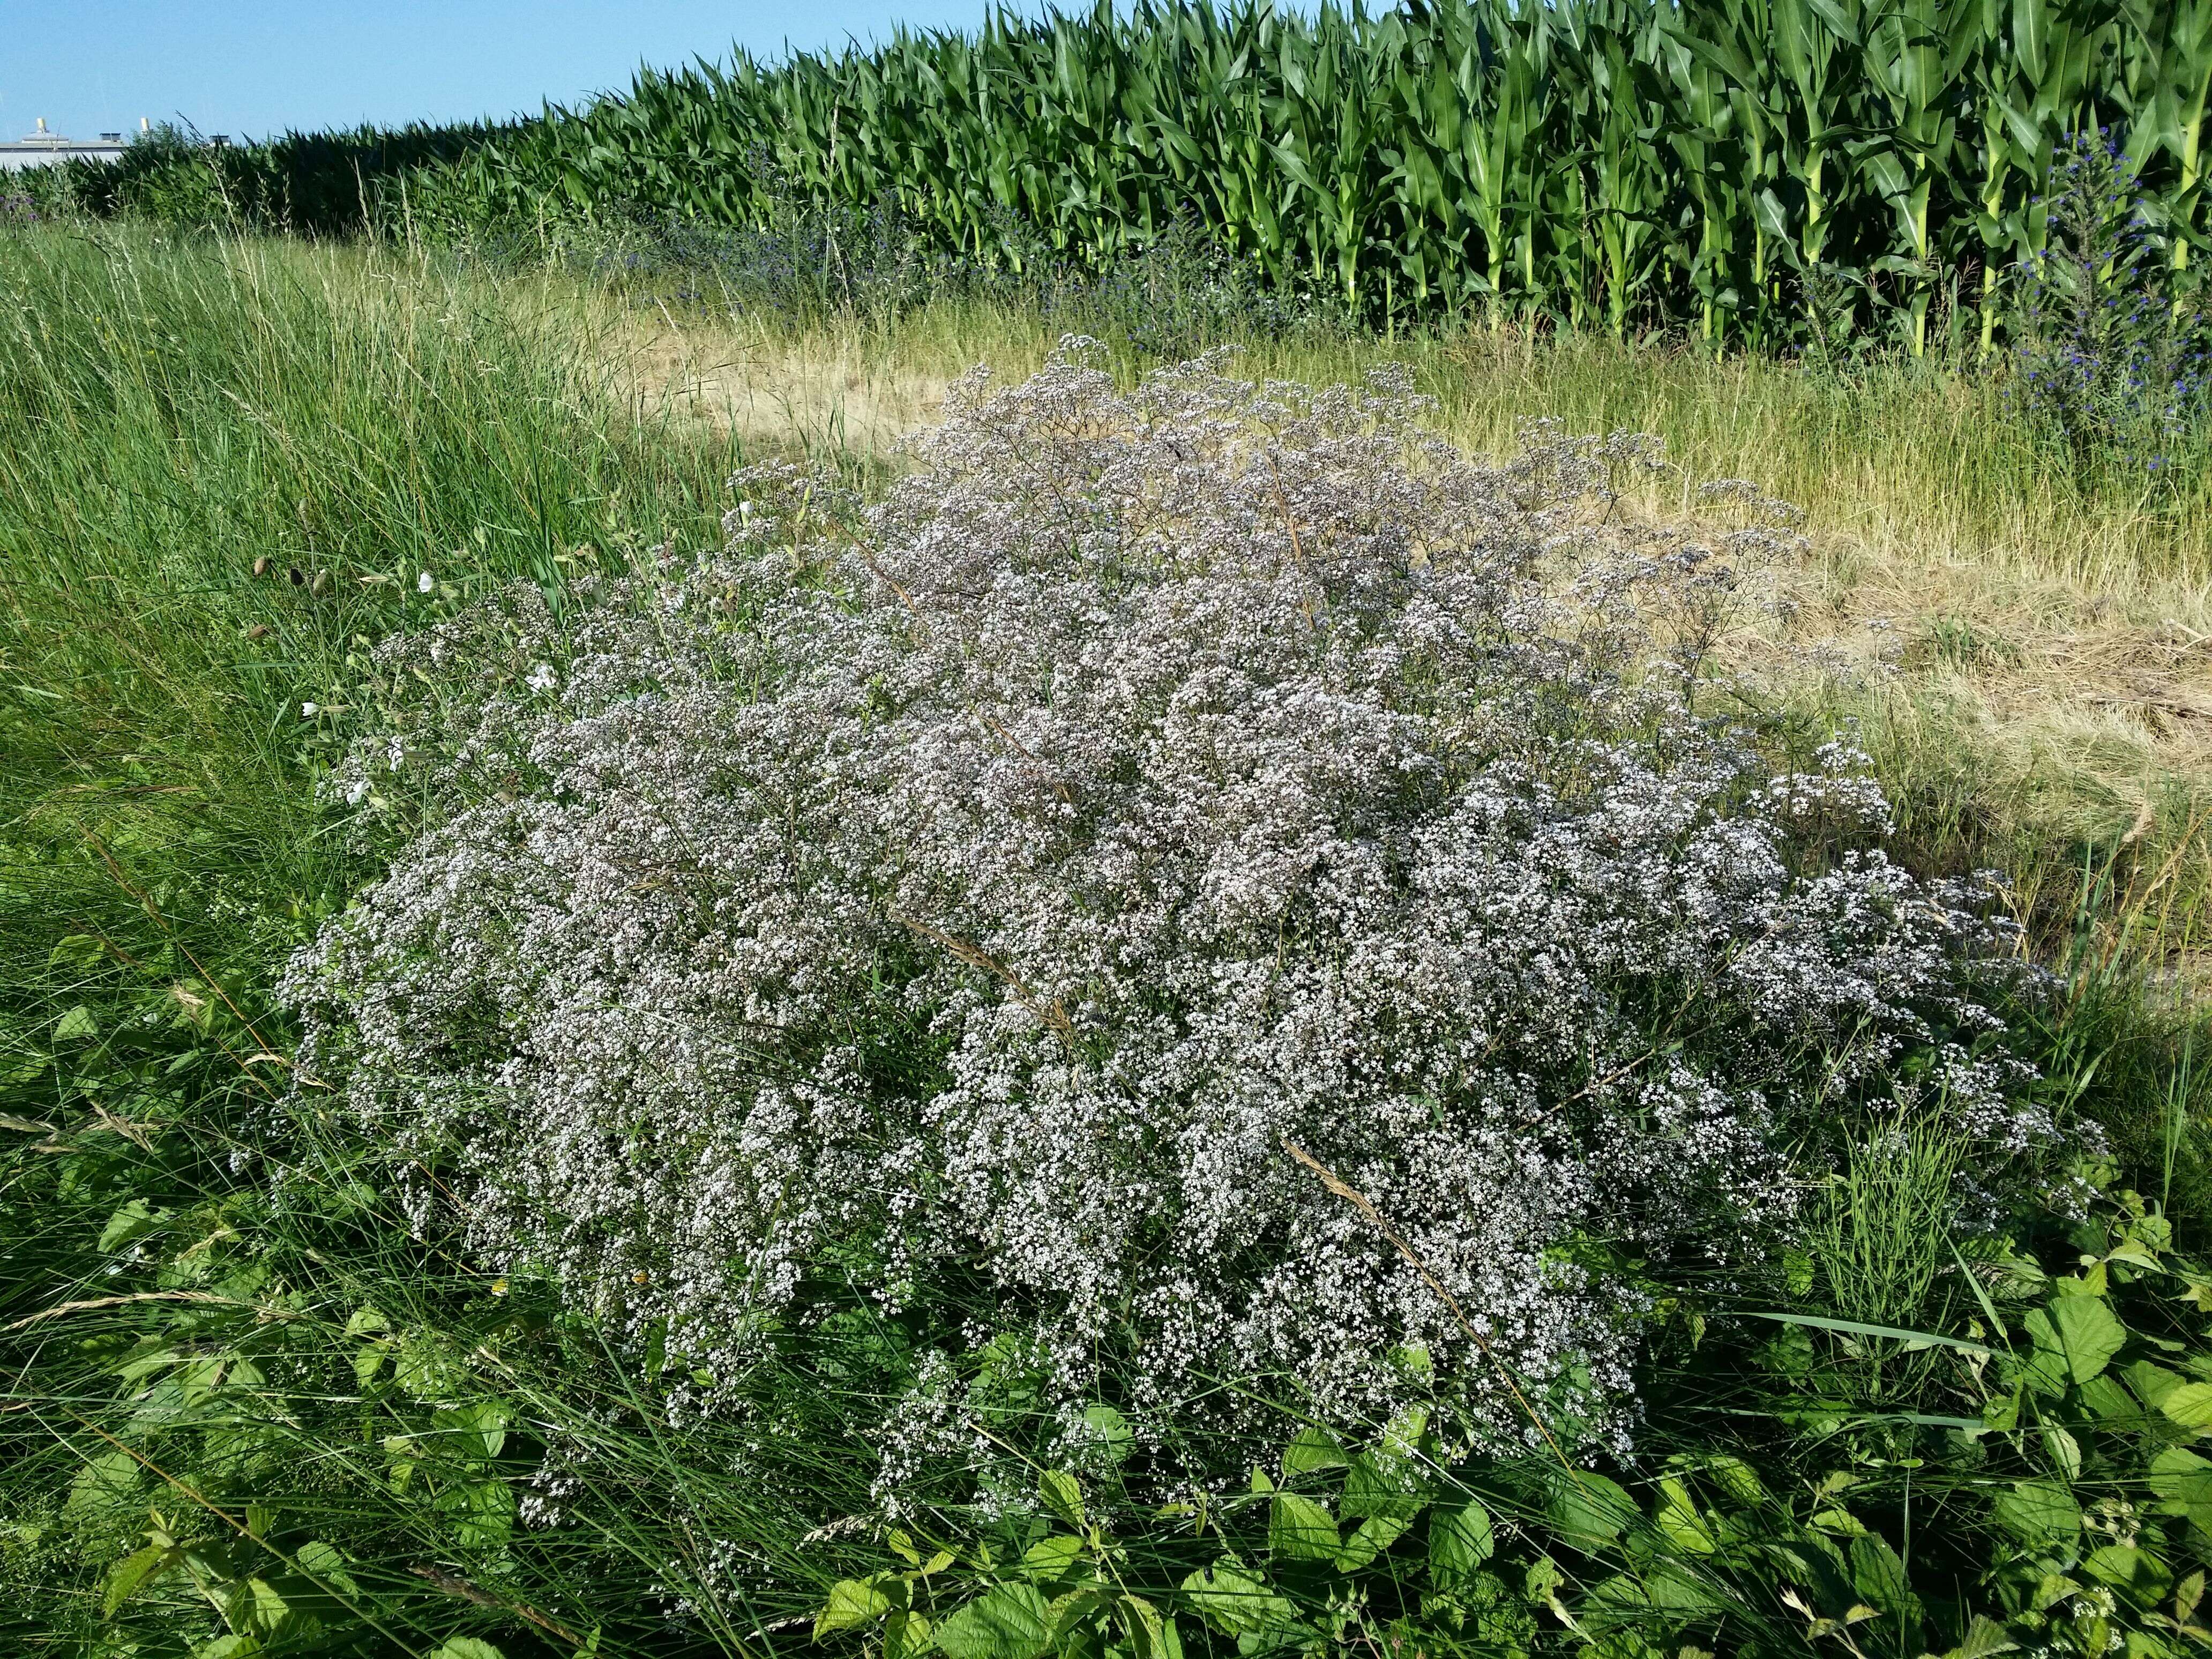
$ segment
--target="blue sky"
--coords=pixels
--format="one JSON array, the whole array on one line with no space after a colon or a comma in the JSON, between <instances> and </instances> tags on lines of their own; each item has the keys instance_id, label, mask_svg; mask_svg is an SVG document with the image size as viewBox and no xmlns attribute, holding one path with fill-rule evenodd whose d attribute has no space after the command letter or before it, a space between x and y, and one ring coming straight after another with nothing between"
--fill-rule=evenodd
<instances>
[{"instance_id":1,"label":"blue sky","mask_svg":"<svg viewBox=\"0 0 2212 1659\"><path fill-rule=\"evenodd\" d=\"M304 0L8 0L0 9L0 138L13 139L43 115L52 130L79 137L182 116L206 132L257 137L286 129L503 115L626 85L635 67L726 57L733 41L765 54L887 35L894 23L971 27L981 20L985 0L394 0L344 6Z\"/></svg>"}]
</instances>

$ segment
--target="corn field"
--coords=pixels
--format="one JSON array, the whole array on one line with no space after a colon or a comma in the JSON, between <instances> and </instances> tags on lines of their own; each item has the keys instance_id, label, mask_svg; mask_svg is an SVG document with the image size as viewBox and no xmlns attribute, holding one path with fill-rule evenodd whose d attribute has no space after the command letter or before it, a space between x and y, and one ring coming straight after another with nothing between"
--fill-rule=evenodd
<instances>
[{"instance_id":1,"label":"corn field","mask_svg":"<svg viewBox=\"0 0 2212 1659\"><path fill-rule=\"evenodd\" d=\"M1474 312L1623 331L1659 325L1770 346L1840 323L1893 329L1916 351L1939 325L1986 349L2005 319L2007 278L2050 234L2042 197L2059 146L2106 131L2137 178L2137 198L2114 210L2143 217L2173 278L2193 283L2206 254L2202 143L2212 64L2212 0L1416 0L1380 15L1325 6L1316 15L1149 0L1121 15L1104 1L1087 15L991 16L976 35L902 33L878 47L643 74L626 94L442 142L289 138L258 150L194 154L198 200L316 229L345 229L379 214L448 234L652 214L745 225L794 199L881 213L935 252L1013 270L1040 258L1095 266L1146 250L1182 215L1255 277L1372 319Z\"/></svg>"}]
</instances>

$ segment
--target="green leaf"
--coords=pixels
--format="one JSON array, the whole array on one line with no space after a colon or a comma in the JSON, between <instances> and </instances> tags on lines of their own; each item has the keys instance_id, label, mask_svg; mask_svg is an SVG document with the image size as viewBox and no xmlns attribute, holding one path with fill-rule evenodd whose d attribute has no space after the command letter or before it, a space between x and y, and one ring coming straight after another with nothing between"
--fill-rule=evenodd
<instances>
[{"instance_id":1,"label":"green leaf","mask_svg":"<svg viewBox=\"0 0 2212 1659\"><path fill-rule=\"evenodd\" d=\"M1185 1652L1175 1617L1162 1614L1143 1598L1132 1595L1123 1598L1124 1624L1130 1638L1133 1659L1183 1659Z\"/></svg>"},{"instance_id":2,"label":"green leaf","mask_svg":"<svg viewBox=\"0 0 2212 1659\"><path fill-rule=\"evenodd\" d=\"M270 1582L257 1577L247 1579L243 1586L233 1589L224 1601L223 1615L234 1629L265 1636L272 1636L291 1611L286 1599Z\"/></svg>"},{"instance_id":3,"label":"green leaf","mask_svg":"<svg viewBox=\"0 0 2212 1659\"><path fill-rule=\"evenodd\" d=\"M437 1411L432 1415L433 1443L446 1452L473 1462L496 1459L503 1447L511 1413L504 1402L494 1398Z\"/></svg>"},{"instance_id":4,"label":"green leaf","mask_svg":"<svg viewBox=\"0 0 2212 1659\"><path fill-rule=\"evenodd\" d=\"M1863 1600L1886 1613L1895 1613L1911 1604L1906 1572L1901 1559L1886 1540L1875 1534L1867 1533L1852 1538L1847 1547L1852 1586Z\"/></svg>"},{"instance_id":5,"label":"green leaf","mask_svg":"<svg viewBox=\"0 0 2212 1659\"><path fill-rule=\"evenodd\" d=\"M2153 1409L2160 1409L2166 1397L2184 1383L2179 1373L2148 1360L2138 1360L2127 1367L2123 1374L2125 1381L2139 1400Z\"/></svg>"},{"instance_id":6,"label":"green leaf","mask_svg":"<svg viewBox=\"0 0 2212 1659\"><path fill-rule=\"evenodd\" d=\"M94 1248L104 1254L115 1251L161 1228L170 1217L170 1211L153 1211L143 1199L133 1199L112 1212L106 1223Z\"/></svg>"},{"instance_id":7,"label":"green leaf","mask_svg":"<svg viewBox=\"0 0 2212 1659\"><path fill-rule=\"evenodd\" d=\"M1654 1516L1661 1533L1679 1549L1695 1555L1711 1555L1718 1545L1683 1482L1670 1475L1660 1482L1660 1499Z\"/></svg>"},{"instance_id":8,"label":"green leaf","mask_svg":"<svg viewBox=\"0 0 2212 1659\"><path fill-rule=\"evenodd\" d=\"M2159 1402L2159 1408L2164 1415L2181 1427L2198 1435L2212 1429L2212 1383L2192 1382L2181 1384L2168 1390Z\"/></svg>"},{"instance_id":9,"label":"green leaf","mask_svg":"<svg viewBox=\"0 0 2212 1659\"><path fill-rule=\"evenodd\" d=\"M1334 1561L1340 1546L1335 1519L1323 1504L1301 1495L1286 1492L1275 1494L1271 1502L1269 1525L1269 1549L1279 1559L1306 1561Z\"/></svg>"},{"instance_id":10,"label":"green leaf","mask_svg":"<svg viewBox=\"0 0 2212 1659\"><path fill-rule=\"evenodd\" d=\"M978 1600L961 1607L938 1625L935 1639L938 1648L951 1659L1033 1659L1045 1649L1049 1635L1047 1601L1031 1583L1012 1583L998 1585Z\"/></svg>"},{"instance_id":11,"label":"green leaf","mask_svg":"<svg viewBox=\"0 0 2212 1659\"><path fill-rule=\"evenodd\" d=\"M64 937L51 949L47 961L50 967L65 963L82 969L87 969L98 965L106 956L106 946L97 936L85 934L70 934Z\"/></svg>"},{"instance_id":12,"label":"green leaf","mask_svg":"<svg viewBox=\"0 0 2212 1659\"><path fill-rule=\"evenodd\" d=\"M109 1575L102 1601L103 1617L111 1615L137 1590L165 1576L182 1560L182 1551L175 1547L149 1545L118 1563Z\"/></svg>"},{"instance_id":13,"label":"green leaf","mask_svg":"<svg viewBox=\"0 0 2212 1659\"><path fill-rule=\"evenodd\" d=\"M1285 1479L1315 1471L1346 1466L1347 1459L1342 1448L1334 1437L1318 1426L1310 1425L1300 1431L1284 1449L1281 1466Z\"/></svg>"},{"instance_id":14,"label":"green leaf","mask_svg":"<svg viewBox=\"0 0 2212 1659\"><path fill-rule=\"evenodd\" d=\"M1554 1526L1579 1548L1615 1541L1625 1529L1642 1521L1641 1510L1624 1488L1607 1477L1586 1471L1565 1472L1553 1480L1547 1504L1547 1516Z\"/></svg>"},{"instance_id":15,"label":"green leaf","mask_svg":"<svg viewBox=\"0 0 2212 1659\"><path fill-rule=\"evenodd\" d=\"M1021 1559L1023 1571L1034 1582L1047 1583L1067 1576L1083 1554L1084 1544L1080 1538L1068 1534L1057 1534L1042 1539L1025 1551Z\"/></svg>"},{"instance_id":16,"label":"green leaf","mask_svg":"<svg viewBox=\"0 0 2212 1659\"><path fill-rule=\"evenodd\" d=\"M2081 1564L2081 1571L2087 1577L2125 1595L2140 1607L2149 1607L2163 1598L2172 1586L2172 1573L2161 1561L2142 1548L2115 1544L2106 1546L2092 1553Z\"/></svg>"},{"instance_id":17,"label":"green leaf","mask_svg":"<svg viewBox=\"0 0 2212 1659\"><path fill-rule=\"evenodd\" d=\"M458 1636L448 1638L428 1656L428 1659L505 1659L501 1650L491 1643L475 1637Z\"/></svg>"},{"instance_id":18,"label":"green leaf","mask_svg":"<svg viewBox=\"0 0 2212 1659\"><path fill-rule=\"evenodd\" d=\"M1992 1516L1999 1526L2026 1541L2036 1543L2069 1540L2079 1534L2082 1513L2069 1486L2055 1480L2039 1478L2015 1481L2009 1490L1999 1493L1992 1502Z\"/></svg>"},{"instance_id":19,"label":"green leaf","mask_svg":"<svg viewBox=\"0 0 2212 1659\"><path fill-rule=\"evenodd\" d=\"M1992 1659L1992 1656L2019 1650L2019 1644L2009 1637L2003 1625L1983 1614L1976 1613L1972 1616L1965 1639L1956 1647L1948 1651L1942 1659Z\"/></svg>"},{"instance_id":20,"label":"green leaf","mask_svg":"<svg viewBox=\"0 0 2212 1659\"><path fill-rule=\"evenodd\" d=\"M1359 1571L1368 1565L1410 1528L1411 1520L1383 1516L1371 1516L1362 1521L1338 1553L1337 1565L1346 1571Z\"/></svg>"},{"instance_id":21,"label":"green leaf","mask_svg":"<svg viewBox=\"0 0 2212 1659\"><path fill-rule=\"evenodd\" d=\"M2109 1372L2092 1378L2081 1389L2081 1403L2106 1426L2117 1431L2142 1425L2145 1413L2132 1397Z\"/></svg>"},{"instance_id":22,"label":"green leaf","mask_svg":"<svg viewBox=\"0 0 2212 1659\"><path fill-rule=\"evenodd\" d=\"M1210 1568L1191 1573L1180 1588L1200 1616L1223 1634L1233 1638L1283 1629L1295 1624L1295 1613L1289 1602L1269 1589L1266 1583L1231 1560L1224 1560Z\"/></svg>"},{"instance_id":23,"label":"green leaf","mask_svg":"<svg viewBox=\"0 0 2212 1659\"><path fill-rule=\"evenodd\" d=\"M1065 1524L1079 1531L1085 1527L1085 1509L1079 1485L1072 1474L1057 1469L1043 1471L1039 1482L1040 1497L1048 1510Z\"/></svg>"},{"instance_id":24,"label":"green leaf","mask_svg":"<svg viewBox=\"0 0 2212 1659\"><path fill-rule=\"evenodd\" d=\"M506 1542L512 1533L517 1500L514 1490L502 1480L472 1480L442 1494L436 1507L449 1516L455 1540L466 1546L492 1548Z\"/></svg>"},{"instance_id":25,"label":"green leaf","mask_svg":"<svg viewBox=\"0 0 2212 1659\"><path fill-rule=\"evenodd\" d=\"M1091 1443L1103 1449L1109 1463L1116 1465L1127 1460L1133 1445L1133 1435L1123 1414L1111 1404L1097 1403L1086 1407L1082 1415Z\"/></svg>"},{"instance_id":26,"label":"green leaf","mask_svg":"<svg viewBox=\"0 0 2212 1659\"><path fill-rule=\"evenodd\" d=\"M834 1583L814 1626L814 1638L818 1641L826 1634L871 1623L892 1610L892 1601L872 1583L844 1579Z\"/></svg>"},{"instance_id":27,"label":"green leaf","mask_svg":"<svg viewBox=\"0 0 2212 1659\"><path fill-rule=\"evenodd\" d=\"M351 1363L358 1387L365 1390L369 1388L392 1351L389 1345L381 1341L364 1345L351 1354Z\"/></svg>"},{"instance_id":28,"label":"green leaf","mask_svg":"<svg viewBox=\"0 0 2212 1659\"><path fill-rule=\"evenodd\" d=\"M294 1559L300 1570L321 1583L349 1596L358 1595L358 1586L346 1570L345 1557L336 1547L320 1540L310 1540L298 1549Z\"/></svg>"},{"instance_id":29,"label":"green leaf","mask_svg":"<svg viewBox=\"0 0 2212 1659\"><path fill-rule=\"evenodd\" d=\"M1766 1492L1756 1473L1741 1458L1723 1455L1704 1465L1701 1472L1714 1481L1737 1503L1747 1507L1756 1507L1766 1502Z\"/></svg>"},{"instance_id":30,"label":"green leaf","mask_svg":"<svg viewBox=\"0 0 2212 1659\"><path fill-rule=\"evenodd\" d=\"M2061 1476L2068 1482L2078 1480L2081 1473L2082 1457L2078 1441L2068 1430L2055 1423L2045 1422L2040 1426L2040 1434L2046 1453Z\"/></svg>"},{"instance_id":31,"label":"green leaf","mask_svg":"<svg viewBox=\"0 0 2212 1659\"><path fill-rule=\"evenodd\" d=\"M125 1507L143 1510L138 1491L141 1465L129 1452L117 1447L89 1456L73 1478L64 1509L70 1516L109 1514Z\"/></svg>"},{"instance_id":32,"label":"green leaf","mask_svg":"<svg viewBox=\"0 0 2212 1659\"><path fill-rule=\"evenodd\" d=\"M922 1613L908 1609L894 1611L884 1622L883 1659L910 1659L929 1649L934 1627Z\"/></svg>"},{"instance_id":33,"label":"green leaf","mask_svg":"<svg viewBox=\"0 0 2212 1659\"><path fill-rule=\"evenodd\" d=\"M2212 1462L2185 1448L2170 1447L2152 1459L2147 1478L2149 1487L2161 1501L2160 1507L2168 1512L2187 1516L2198 1525L2212 1531Z\"/></svg>"},{"instance_id":34,"label":"green leaf","mask_svg":"<svg viewBox=\"0 0 2212 1659\"><path fill-rule=\"evenodd\" d=\"M2126 1330L2102 1297L2069 1296L2054 1298L2049 1308L2075 1384L2085 1384L2101 1373L2126 1342Z\"/></svg>"},{"instance_id":35,"label":"green leaf","mask_svg":"<svg viewBox=\"0 0 2212 1659\"><path fill-rule=\"evenodd\" d=\"M1431 1516L1428 1534L1430 1571L1439 1588L1449 1589L1467 1581L1495 1549L1490 1516L1481 1504L1472 1500L1461 1504L1437 1507Z\"/></svg>"},{"instance_id":36,"label":"green leaf","mask_svg":"<svg viewBox=\"0 0 2212 1659\"><path fill-rule=\"evenodd\" d=\"M463 1390L468 1380L465 1367L446 1352L435 1340L420 1334L411 1334L401 1340L394 1370L394 1382L417 1401L429 1401L449 1397Z\"/></svg>"},{"instance_id":37,"label":"green leaf","mask_svg":"<svg viewBox=\"0 0 2212 1659\"><path fill-rule=\"evenodd\" d=\"M97 1023L88 1006L79 1004L66 1012L57 1022L53 1029L52 1039L56 1043L89 1041L98 1035Z\"/></svg>"},{"instance_id":38,"label":"green leaf","mask_svg":"<svg viewBox=\"0 0 2212 1659\"><path fill-rule=\"evenodd\" d=\"M1381 1460L1372 1454L1362 1454L1352 1461L1346 1473L1340 1512L1346 1521L1370 1516L1387 1516L1408 1522L1417 1516L1427 1501L1418 1468L1408 1459Z\"/></svg>"}]
</instances>

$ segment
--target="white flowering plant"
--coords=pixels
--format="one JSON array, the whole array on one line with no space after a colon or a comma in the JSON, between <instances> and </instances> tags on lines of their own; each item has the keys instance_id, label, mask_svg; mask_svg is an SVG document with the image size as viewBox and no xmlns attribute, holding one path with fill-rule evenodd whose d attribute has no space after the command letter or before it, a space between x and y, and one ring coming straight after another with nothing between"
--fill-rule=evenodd
<instances>
[{"instance_id":1,"label":"white flowering plant","mask_svg":"<svg viewBox=\"0 0 2212 1659\"><path fill-rule=\"evenodd\" d=\"M779 462L741 472L726 547L585 589L557 612L530 590L387 647L376 667L385 719L334 783L391 848L387 871L294 963L286 988L307 1030L300 1066L383 1145L424 1226L451 1224L497 1270L538 1275L655 1356L681 1409L743 1415L762 1356L866 1328L874 1370L856 1381L887 1504L948 1471L989 1487L995 1459L1076 1458L1102 1437L1171 1485L1242 1468L1285 1397L1319 1422L1379 1422L1412 1406L1463 1449L1626 1447L1633 1434L1640 1345L1671 1280L1754 1273L1855 1139L1914 1124L1962 1148L1954 1214L1970 1230L2051 1185L2057 1130L1996 1012L2027 974L1989 883L1922 880L1886 857L1887 805L1848 742L1790 752L1708 689L1762 562L1793 544L1787 512L1737 483L1705 491L1697 523L1662 523L1633 506L1662 461L1650 440L1537 429L1517 459L1481 465L1429 434L1402 376L1325 390L1237 380L1212 356L1120 387L1072 340L1038 376L1006 390L971 376L873 504L824 471Z\"/></svg>"}]
</instances>

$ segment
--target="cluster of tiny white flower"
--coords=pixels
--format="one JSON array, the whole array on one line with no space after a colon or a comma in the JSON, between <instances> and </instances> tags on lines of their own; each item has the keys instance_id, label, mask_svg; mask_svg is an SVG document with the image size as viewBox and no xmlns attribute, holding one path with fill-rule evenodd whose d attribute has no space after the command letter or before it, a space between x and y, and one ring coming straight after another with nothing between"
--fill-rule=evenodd
<instances>
[{"instance_id":1,"label":"cluster of tiny white flower","mask_svg":"<svg viewBox=\"0 0 2212 1659\"><path fill-rule=\"evenodd\" d=\"M2009 943L1979 889L1920 882L1880 852L1887 807L1848 748L1784 768L1687 697L1743 565L1788 540L1774 505L1729 483L1744 527L1702 537L1625 512L1625 479L1661 465L1650 440L1538 434L1519 460L1485 466L1429 435L1401 377L1326 391L1237 380L1205 359L1121 391L1071 343L1042 374L1010 390L966 380L886 500L867 506L822 472L780 464L743 473L724 550L592 590L560 620L527 593L393 647L381 669L405 742L363 745L341 788L403 751L428 813L386 875L294 965L308 1067L397 1148L422 1206L453 1200L477 1249L680 1353L708 1411L774 1339L855 1288L894 1314L950 1281L984 1288L991 1316L930 1328L908 1395L883 1408L887 1469L952 1449L1012 1330L1050 1416L1109 1393L1146 1440L1210 1377L1289 1376L1316 1413L1375 1418L1417 1398L1474 1441L1525 1440L1522 1394L1566 1436L1620 1438L1649 1297L1623 1261L1728 1263L1781 1223L1859 1115L1935 1113L1986 1151L1980 1200L2000 1202L2052 1135L1986 1004ZM1481 1334L1475 1341L1414 1266L1286 1151L1294 1144L1364 1193Z\"/></svg>"}]
</instances>

